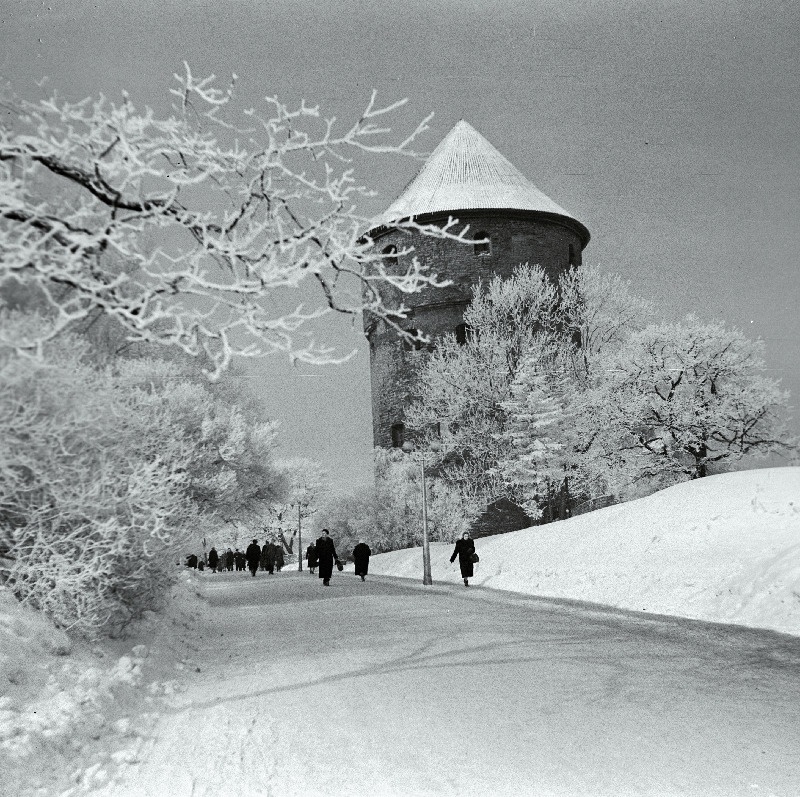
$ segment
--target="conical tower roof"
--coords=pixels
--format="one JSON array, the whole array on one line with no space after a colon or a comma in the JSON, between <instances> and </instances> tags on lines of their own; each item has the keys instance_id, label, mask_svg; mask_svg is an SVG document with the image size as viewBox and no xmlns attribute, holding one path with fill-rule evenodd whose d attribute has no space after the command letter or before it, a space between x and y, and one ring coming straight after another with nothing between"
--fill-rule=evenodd
<instances>
[{"instance_id":1,"label":"conical tower roof","mask_svg":"<svg viewBox=\"0 0 800 797\"><path fill-rule=\"evenodd\" d=\"M460 120L450 131L435 149L421 169L400 195L379 218L379 225L385 225L401 219L425 214L477 209L509 209L540 212L560 216L573 221L580 227L585 246L589 238L588 230L570 214L543 193L484 137L466 121Z\"/></svg>"}]
</instances>

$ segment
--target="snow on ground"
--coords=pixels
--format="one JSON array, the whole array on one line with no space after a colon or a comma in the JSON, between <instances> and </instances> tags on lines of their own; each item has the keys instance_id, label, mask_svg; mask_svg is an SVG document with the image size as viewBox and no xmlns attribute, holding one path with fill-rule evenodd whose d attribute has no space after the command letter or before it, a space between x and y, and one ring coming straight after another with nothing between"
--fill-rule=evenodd
<instances>
[{"instance_id":1,"label":"snow on ground","mask_svg":"<svg viewBox=\"0 0 800 797\"><path fill-rule=\"evenodd\" d=\"M642 499L617 505L567 520L475 541L480 560L469 584L548 597L573 599L633 610L769 629L800 636L800 467L787 467L735 472L679 484ZM421 554L418 548L371 557L370 573L421 579ZM449 564L452 544L431 544L433 583L461 581L457 563Z\"/></svg>"},{"instance_id":2,"label":"snow on ground","mask_svg":"<svg viewBox=\"0 0 800 797\"><path fill-rule=\"evenodd\" d=\"M770 629L800 636L800 467L737 472L681 484L645 498L564 521L476 541L481 560L470 584L481 587L602 604L620 608ZM0 768L3 790L21 797L40 794L73 797L105 783L116 769L135 764L155 721L163 710L162 698L181 691L182 671L196 666L189 659L199 648L195 637L207 609L196 593L200 574L184 570L166 614L147 618L125 639L92 645L71 640L36 613L22 607L0 587ZM421 554L417 548L372 557L369 572L421 580ZM448 562L453 545L432 544L433 582L460 582L458 567Z\"/></svg>"},{"instance_id":3,"label":"snow on ground","mask_svg":"<svg viewBox=\"0 0 800 797\"><path fill-rule=\"evenodd\" d=\"M89 643L71 639L39 613L20 605L6 589L0 587L0 751L1 793L22 797L29 795L76 795L104 781L114 768L135 762L159 712L162 696L180 689L176 678L199 615L206 609L193 587L198 575L184 570L165 615L152 614L133 628L125 639Z\"/></svg>"}]
</instances>

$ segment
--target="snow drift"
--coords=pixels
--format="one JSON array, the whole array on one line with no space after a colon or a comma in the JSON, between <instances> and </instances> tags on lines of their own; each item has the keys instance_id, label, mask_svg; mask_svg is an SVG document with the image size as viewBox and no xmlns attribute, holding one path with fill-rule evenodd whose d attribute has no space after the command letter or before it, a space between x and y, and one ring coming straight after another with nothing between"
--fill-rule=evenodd
<instances>
[{"instance_id":1,"label":"snow drift","mask_svg":"<svg viewBox=\"0 0 800 797\"><path fill-rule=\"evenodd\" d=\"M633 610L769 629L800 635L800 467L787 467L734 472L679 484L642 499L606 508L576 518L475 541L480 560L470 584L546 597L574 599ZM369 572L411 578L421 578L421 551L417 548L373 556ZM457 564L449 564L452 544L431 544L433 582L460 582Z\"/></svg>"}]
</instances>

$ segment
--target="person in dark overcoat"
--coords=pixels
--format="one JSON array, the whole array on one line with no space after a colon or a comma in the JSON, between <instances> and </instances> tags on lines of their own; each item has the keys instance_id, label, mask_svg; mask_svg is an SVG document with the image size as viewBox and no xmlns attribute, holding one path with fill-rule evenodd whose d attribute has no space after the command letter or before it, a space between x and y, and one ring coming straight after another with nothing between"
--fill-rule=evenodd
<instances>
[{"instance_id":1,"label":"person in dark overcoat","mask_svg":"<svg viewBox=\"0 0 800 797\"><path fill-rule=\"evenodd\" d=\"M266 570L271 574L274 568L270 550L270 541L267 539L261 549L260 566L262 570Z\"/></svg>"},{"instance_id":2,"label":"person in dark overcoat","mask_svg":"<svg viewBox=\"0 0 800 797\"><path fill-rule=\"evenodd\" d=\"M248 568L251 572L251 576L255 577L257 571L259 566L261 555L261 549L254 538L246 550L245 554L247 562Z\"/></svg>"},{"instance_id":3,"label":"person in dark overcoat","mask_svg":"<svg viewBox=\"0 0 800 797\"><path fill-rule=\"evenodd\" d=\"M321 535L317 540L315 545L318 559L319 574L319 578L323 579L323 586L330 586L330 579L332 574L334 563L338 561L333 540L330 538L328 529L323 529Z\"/></svg>"},{"instance_id":4,"label":"person in dark overcoat","mask_svg":"<svg viewBox=\"0 0 800 797\"><path fill-rule=\"evenodd\" d=\"M475 553L475 545L468 532L464 532L461 539L456 541L455 548L450 559L451 564L458 556L461 573L465 586L469 586L468 579L473 576L473 560L472 558Z\"/></svg>"},{"instance_id":5,"label":"person in dark overcoat","mask_svg":"<svg viewBox=\"0 0 800 797\"><path fill-rule=\"evenodd\" d=\"M217 568L219 563L219 556L216 548L212 546L209 552L208 557L208 564L212 571L213 572L217 572Z\"/></svg>"},{"instance_id":6,"label":"person in dark overcoat","mask_svg":"<svg viewBox=\"0 0 800 797\"><path fill-rule=\"evenodd\" d=\"M371 550L364 540L360 539L358 543L353 549L352 556L355 567L355 574L360 577L363 582L368 572L369 560L371 554Z\"/></svg>"},{"instance_id":7,"label":"person in dark overcoat","mask_svg":"<svg viewBox=\"0 0 800 797\"><path fill-rule=\"evenodd\" d=\"M225 564L227 571L232 571L234 566L234 554L230 547L228 548L225 555Z\"/></svg>"},{"instance_id":8,"label":"person in dark overcoat","mask_svg":"<svg viewBox=\"0 0 800 797\"><path fill-rule=\"evenodd\" d=\"M313 574L317 566L318 562L316 547L313 542L307 547L306 554L307 563L309 571Z\"/></svg>"},{"instance_id":9,"label":"person in dark overcoat","mask_svg":"<svg viewBox=\"0 0 800 797\"><path fill-rule=\"evenodd\" d=\"M282 543L278 542L279 543L274 544L274 561L276 570L280 572L283 567L285 563L285 559L284 554Z\"/></svg>"}]
</instances>

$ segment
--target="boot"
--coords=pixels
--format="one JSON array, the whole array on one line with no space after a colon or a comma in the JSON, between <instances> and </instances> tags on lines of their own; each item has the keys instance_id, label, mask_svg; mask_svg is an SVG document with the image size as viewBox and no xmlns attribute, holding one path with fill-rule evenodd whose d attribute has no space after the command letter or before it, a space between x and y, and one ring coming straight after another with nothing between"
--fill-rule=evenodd
<instances>
[{"instance_id":1,"label":"boot","mask_svg":"<svg viewBox=\"0 0 800 797\"><path fill-rule=\"evenodd\" d=\"M466 578L464 578L464 586L467 587L469 586L468 579Z\"/></svg>"}]
</instances>

